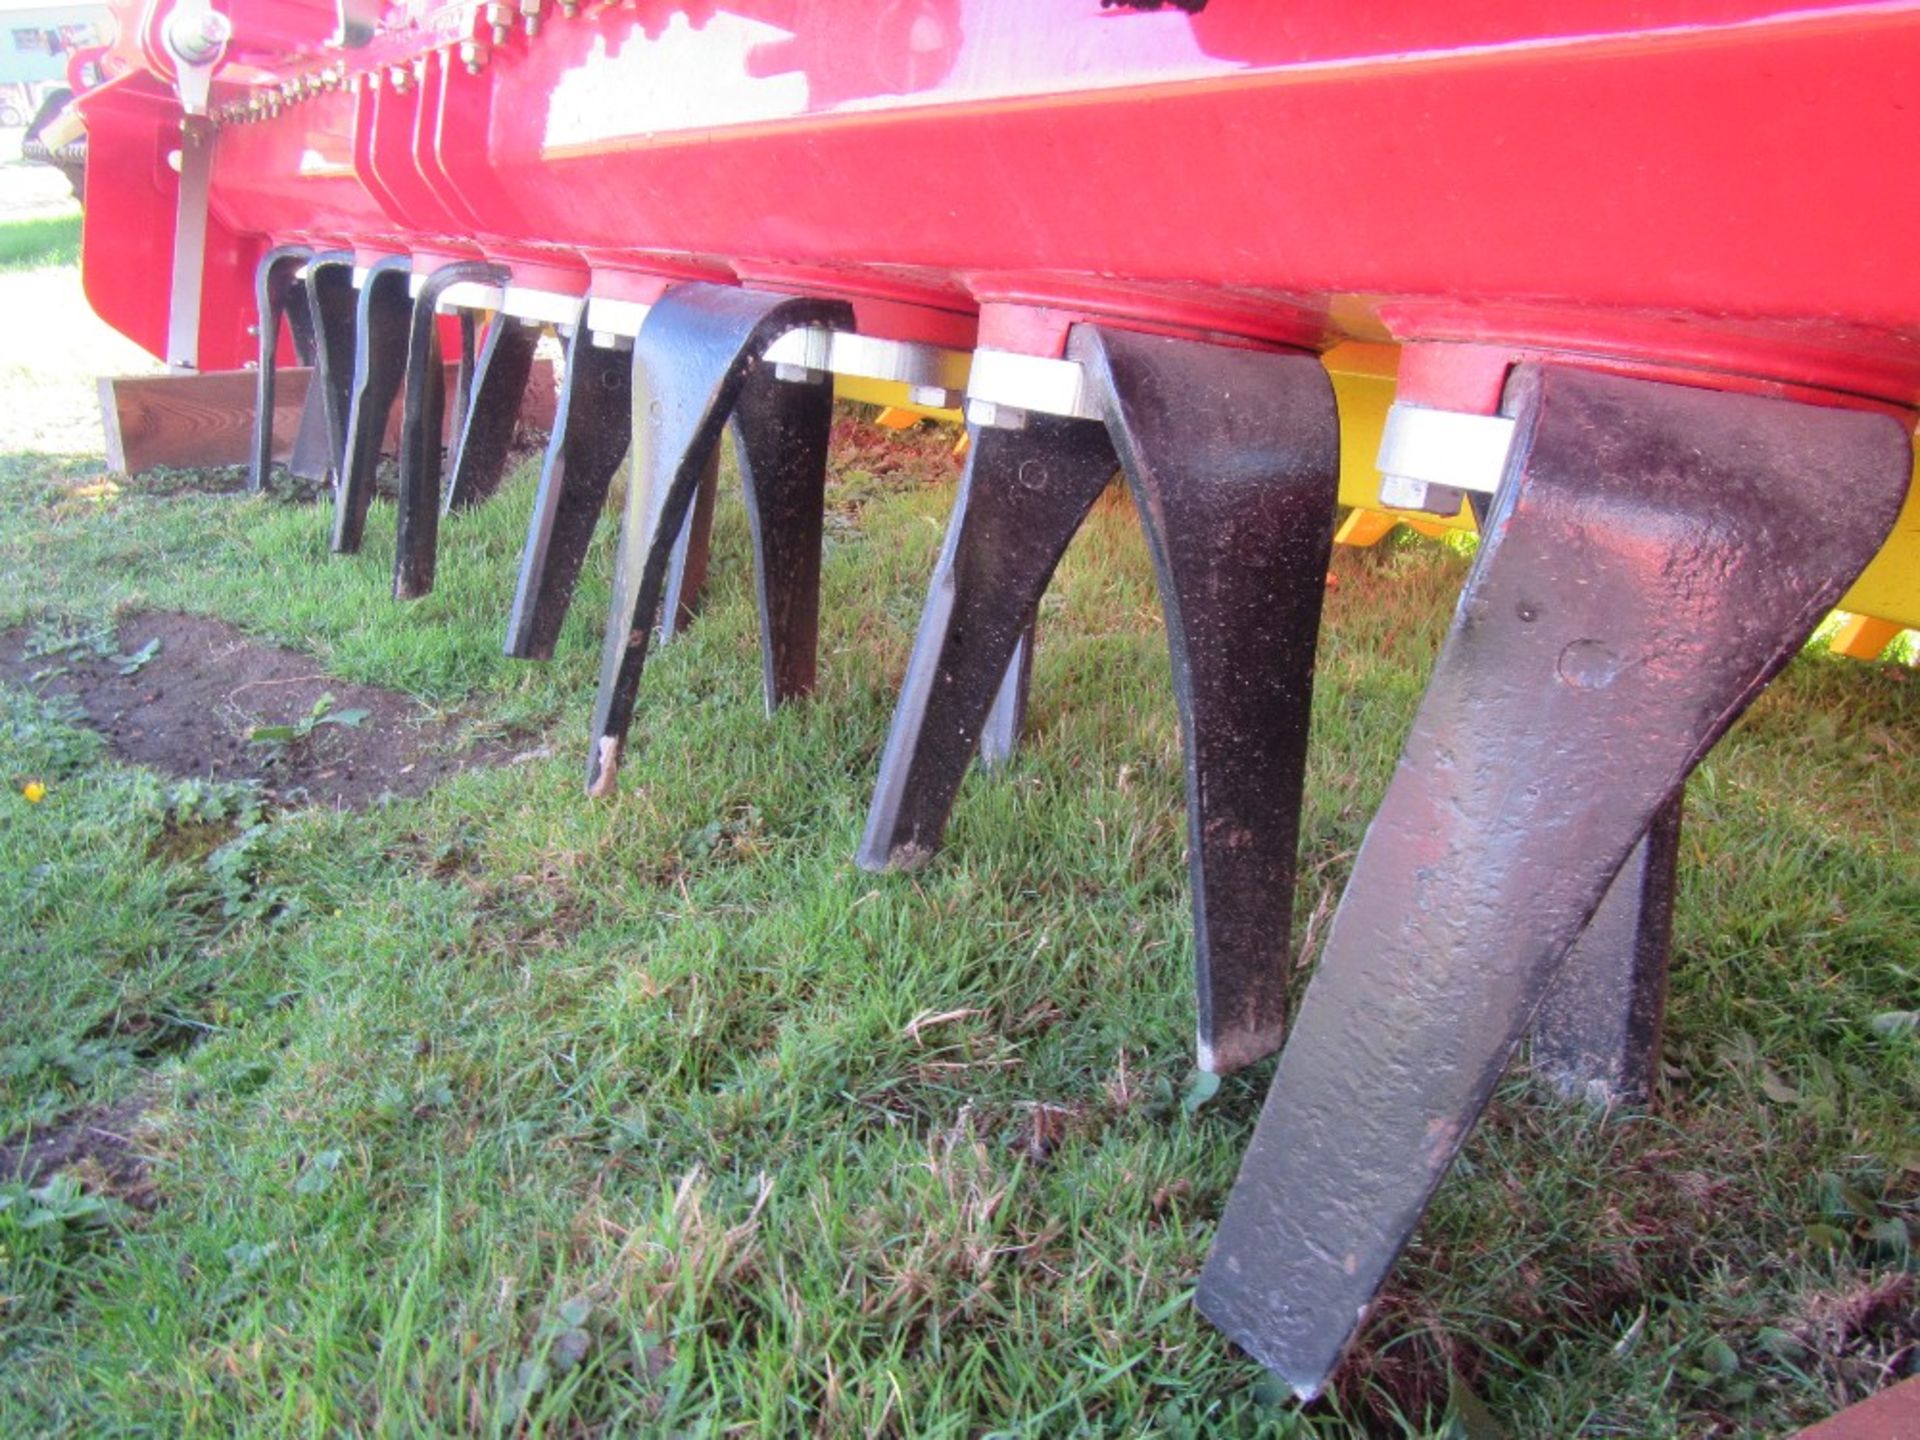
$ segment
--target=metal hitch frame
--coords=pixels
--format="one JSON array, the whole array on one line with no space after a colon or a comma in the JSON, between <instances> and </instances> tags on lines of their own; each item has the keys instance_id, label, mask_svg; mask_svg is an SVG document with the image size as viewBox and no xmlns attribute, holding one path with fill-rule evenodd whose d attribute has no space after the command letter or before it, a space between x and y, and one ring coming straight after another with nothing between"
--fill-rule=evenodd
<instances>
[{"instance_id":1,"label":"metal hitch frame","mask_svg":"<svg viewBox=\"0 0 1920 1440\"><path fill-rule=\"evenodd\" d=\"M1200 1065L1230 1071L1273 1051L1285 1030L1291 908L1315 650L1333 529L1338 470L1338 426L1330 380L1312 355L1225 347L1082 325L1072 331L1067 355L1081 366L1084 406L1100 420L1027 413L1018 429L971 425L969 459L890 732L858 861L865 869L914 868L938 847L961 781L1059 558L1117 468L1126 474L1152 555L1164 610L1185 747Z\"/></svg>"},{"instance_id":2,"label":"metal hitch frame","mask_svg":"<svg viewBox=\"0 0 1920 1440\"><path fill-rule=\"evenodd\" d=\"M1368 1310L1574 944L1655 818L1675 800L1687 774L1808 636L1888 535L1912 474L1909 438L1892 417L1532 364L1515 369L1506 396L1518 430L1476 560L1387 794L1365 838L1199 1282L1200 1311L1306 1398L1318 1393Z\"/></svg>"},{"instance_id":3,"label":"metal hitch frame","mask_svg":"<svg viewBox=\"0 0 1920 1440\"><path fill-rule=\"evenodd\" d=\"M832 409L831 377L804 367L790 380L765 362L765 351L782 336L796 329L851 330L853 309L844 301L794 297L707 284L673 286L651 307L634 341L632 478L623 519L592 730L587 789L596 796L612 791L672 560L730 421L754 550L765 700L769 709L811 691L815 678L825 473Z\"/></svg>"},{"instance_id":4,"label":"metal hitch frame","mask_svg":"<svg viewBox=\"0 0 1920 1440\"><path fill-rule=\"evenodd\" d=\"M411 260L406 256L393 256L380 259L367 270L360 286L356 315L351 403L338 479L331 549L336 553L356 553L362 541L366 517L374 493L376 468L389 416L404 382L413 308L410 293Z\"/></svg>"},{"instance_id":5,"label":"metal hitch frame","mask_svg":"<svg viewBox=\"0 0 1920 1440\"><path fill-rule=\"evenodd\" d=\"M439 520L442 512L442 436L446 426L447 387L438 313L441 297L456 284L505 286L508 269L485 261L455 261L439 267L427 276L412 305L406 359L397 505L398 517L392 593L399 599L416 599L432 591L436 573ZM471 311L461 311L462 357L454 384L456 410L454 472L460 469L459 438L471 418L472 358L474 323ZM504 446L498 458L504 465Z\"/></svg>"}]
</instances>

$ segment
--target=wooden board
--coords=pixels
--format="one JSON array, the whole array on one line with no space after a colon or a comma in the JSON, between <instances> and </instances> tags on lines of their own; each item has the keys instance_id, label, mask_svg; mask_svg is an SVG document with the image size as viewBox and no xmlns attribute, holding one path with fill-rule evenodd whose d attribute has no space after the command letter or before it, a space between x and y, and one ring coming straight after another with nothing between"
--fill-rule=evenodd
<instances>
[{"instance_id":1,"label":"wooden board","mask_svg":"<svg viewBox=\"0 0 1920 1440\"><path fill-rule=\"evenodd\" d=\"M1912 1377L1900 1382L1846 1409L1827 1420L1799 1433L1796 1440L1920 1440L1920 1377Z\"/></svg>"},{"instance_id":2,"label":"wooden board","mask_svg":"<svg viewBox=\"0 0 1920 1440\"><path fill-rule=\"evenodd\" d=\"M244 464L248 461L255 400L255 375L251 370L147 377L106 377L98 381L109 469L134 474L160 467L191 467ZM274 424L276 459L290 453L311 374L306 368L285 369L278 374Z\"/></svg>"},{"instance_id":3,"label":"wooden board","mask_svg":"<svg viewBox=\"0 0 1920 1440\"><path fill-rule=\"evenodd\" d=\"M109 469L133 475L158 468L193 468L248 464L255 402L256 372L244 370L191 374L103 378L98 381ZM290 455L313 372L305 367L283 367L276 376L273 459L283 462ZM522 406L521 425L535 429L550 429L554 419L555 387L551 362L537 362ZM397 400L383 446L391 453L397 448L400 407ZM456 367L447 366L449 386Z\"/></svg>"}]
</instances>

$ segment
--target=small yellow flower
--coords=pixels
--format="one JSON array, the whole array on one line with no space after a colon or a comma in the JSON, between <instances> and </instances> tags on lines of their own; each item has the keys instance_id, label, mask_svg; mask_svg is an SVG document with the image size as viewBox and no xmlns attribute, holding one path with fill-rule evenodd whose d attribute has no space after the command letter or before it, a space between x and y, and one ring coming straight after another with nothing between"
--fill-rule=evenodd
<instances>
[{"instance_id":1,"label":"small yellow flower","mask_svg":"<svg viewBox=\"0 0 1920 1440\"><path fill-rule=\"evenodd\" d=\"M44 799L47 792L45 785L37 780L28 782L22 787L22 794L27 801L32 804L38 804Z\"/></svg>"}]
</instances>

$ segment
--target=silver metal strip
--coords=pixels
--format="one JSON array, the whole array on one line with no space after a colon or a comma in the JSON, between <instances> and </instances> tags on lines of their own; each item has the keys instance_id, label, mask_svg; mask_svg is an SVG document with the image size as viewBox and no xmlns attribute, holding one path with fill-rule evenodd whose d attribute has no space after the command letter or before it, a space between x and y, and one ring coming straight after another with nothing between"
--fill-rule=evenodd
<instances>
[{"instance_id":1,"label":"silver metal strip","mask_svg":"<svg viewBox=\"0 0 1920 1440\"><path fill-rule=\"evenodd\" d=\"M1087 396L1081 367L1076 361L1030 355L989 348L976 349L966 389L969 419L977 424L1005 425L1010 417L1006 412L1036 412L1069 418L1096 419L1103 418Z\"/></svg>"},{"instance_id":2,"label":"silver metal strip","mask_svg":"<svg viewBox=\"0 0 1920 1440\"><path fill-rule=\"evenodd\" d=\"M938 408L956 406L967 387L972 361L968 352L917 342L897 341L850 332L811 327L788 332L770 346L764 358L774 365L907 385L912 403Z\"/></svg>"},{"instance_id":3,"label":"silver metal strip","mask_svg":"<svg viewBox=\"0 0 1920 1440\"><path fill-rule=\"evenodd\" d=\"M203 117L193 116L182 119L179 175L166 348L167 365L176 373L197 370L208 213L208 193L215 136L212 124Z\"/></svg>"},{"instance_id":4,"label":"silver metal strip","mask_svg":"<svg viewBox=\"0 0 1920 1440\"><path fill-rule=\"evenodd\" d=\"M572 325L578 321L582 297L509 284L504 288L468 280L449 286L441 293L435 311L444 314L467 310L484 310L504 313L517 318L555 325ZM409 293L416 298L422 293L428 278L426 274L415 272L409 278ZM361 285L366 271L360 267L355 268L355 285Z\"/></svg>"},{"instance_id":5,"label":"silver metal strip","mask_svg":"<svg viewBox=\"0 0 1920 1440\"><path fill-rule=\"evenodd\" d=\"M1497 490L1513 440L1516 422L1508 417L1471 414L1396 402L1389 408L1376 464L1383 475L1416 485L1437 485L1453 490L1489 494Z\"/></svg>"},{"instance_id":6,"label":"silver metal strip","mask_svg":"<svg viewBox=\"0 0 1920 1440\"><path fill-rule=\"evenodd\" d=\"M446 288L441 294L436 305L436 313L443 314L466 310L479 310L496 311L501 309L503 293L500 288L476 282L459 282ZM423 287L424 277L417 274L411 277L411 293L417 298Z\"/></svg>"},{"instance_id":7,"label":"silver metal strip","mask_svg":"<svg viewBox=\"0 0 1920 1440\"><path fill-rule=\"evenodd\" d=\"M554 325L573 325L580 319L583 300L582 296L515 286L508 284L501 309L509 316Z\"/></svg>"},{"instance_id":8,"label":"silver metal strip","mask_svg":"<svg viewBox=\"0 0 1920 1440\"><path fill-rule=\"evenodd\" d=\"M637 334L651 306L641 302L595 297L588 299L586 325L594 337L594 343L608 345L616 338L632 339ZM603 342L600 336L607 336L609 341Z\"/></svg>"},{"instance_id":9,"label":"silver metal strip","mask_svg":"<svg viewBox=\"0 0 1920 1440\"><path fill-rule=\"evenodd\" d=\"M919 342L909 342L807 326L782 335L767 350L765 360L784 371L837 374L904 384L912 403L937 408L957 407L968 387L973 358L968 352ZM480 308L557 326L571 326L581 322L582 297L510 285L503 290L471 281L448 286L436 307L441 313ZM584 300L586 326L593 344L611 348L637 336L651 307L641 302L590 296ZM410 277L410 292L418 297L428 277L417 273ZM365 268L355 267L355 286L362 284Z\"/></svg>"}]
</instances>

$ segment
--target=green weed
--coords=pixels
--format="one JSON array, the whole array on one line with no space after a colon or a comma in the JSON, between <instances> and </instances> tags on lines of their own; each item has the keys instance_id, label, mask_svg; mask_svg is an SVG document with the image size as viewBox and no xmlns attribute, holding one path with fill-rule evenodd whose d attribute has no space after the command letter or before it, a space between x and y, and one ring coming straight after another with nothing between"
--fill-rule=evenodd
<instances>
[{"instance_id":1,"label":"green weed","mask_svg":"<svg viewBox=\"0 0 1920 1440\"><path fill-rule=\"evenodd\" d=\"M278 751L306 740L323 724L350 728L357 727L365 721L370 712L364 709L334 710L335 697L329 692L317 697L308 713L289 724L252 726L248 732L248 742Z\"/></svg>"}]
</instances>

